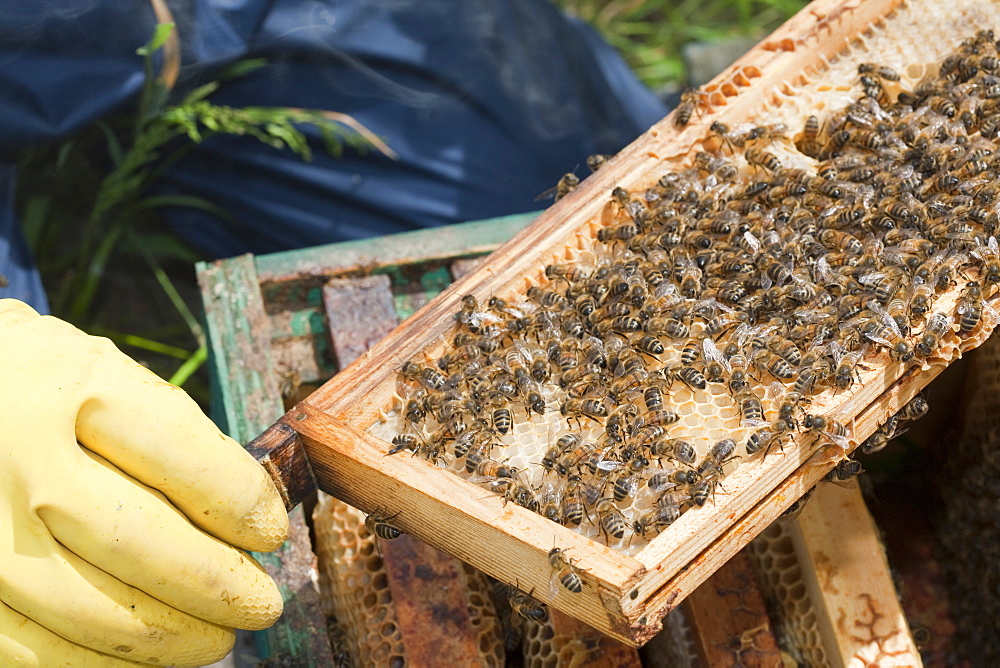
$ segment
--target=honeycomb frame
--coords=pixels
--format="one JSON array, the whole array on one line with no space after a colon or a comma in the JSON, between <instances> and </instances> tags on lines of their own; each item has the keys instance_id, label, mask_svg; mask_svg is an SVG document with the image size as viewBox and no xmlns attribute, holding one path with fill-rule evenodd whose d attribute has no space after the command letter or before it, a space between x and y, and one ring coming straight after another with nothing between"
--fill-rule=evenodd
<instances>
[{"instance_id":1,"label":"honeycomb frame","mask_svg":"<svg viewBox=\"0 0 1000 668\"><path fill-rule=\"evenodd\" d=\"M388 458L389 443L365 433L393 403L398 369L408 358L441 353L463 294L482 300L521 293L541 280L542 266L572 259L600 227L608 192L618 185L635 192L651 184L650 177L690 161L712 122L772 121L795 111L793 102L810 86L828 95L827 106L849 94L851 79L840 73L844 88L814 84L836 68L849 72L861 60L880 61L880 48L894 44L893 25L907 26L911 44L933 27L945 37L926 47L941 56L990 17L976 2L937 3L896 1L838 2L822 0L807 7L705 88L710 107L679 131L668 116L492 256L487 266L459 281L363 357L290 412L275 429L297 433L308 452L314 475L324 489L363 509L385 508L402 511L396 522L399 527L505 581L530 590L555 607L631 644L642 644L658 631L661 617L820 479L843 453L810 434L799 434L782 455L742 465L726 479L725 493L716 494L715 505L683 516L631 558L492 495L417 458ZM967 339L950 338L936 356L914 366L886 361L862 373L859 389L849 396L819 396L815 411L853 424L852 448L904 405L952 360L983 341L991 328L983 325ZM572 556L585 583L581 593L549 593L548 552L555 544ZM945 293L940 303L953 309L956 294ZM926 16L928 9L949 11L948 17ZM934 61L933 52L921 60Z\"/></svg>"}]
</instances>

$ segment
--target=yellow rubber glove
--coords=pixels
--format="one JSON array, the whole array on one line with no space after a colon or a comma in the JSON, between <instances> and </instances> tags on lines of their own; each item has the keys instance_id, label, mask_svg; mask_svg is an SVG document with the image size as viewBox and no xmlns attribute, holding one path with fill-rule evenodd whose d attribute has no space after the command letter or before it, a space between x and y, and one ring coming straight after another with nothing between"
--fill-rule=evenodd
<instances>
[{"instance_id":1,"label":"yellow rubber glove","mask_svg":"<svg viewBox=\"0 0 1000 668\"><path fill-rule=\"evenodd\" d=\"M183 666L210 663L226 655L234 643L233 627L254 630L269 627L282 612L281 598L275 584L252 558L235 548L271 552L285 540L288 519L268 474L234 441L223 435L183 391L166 383L116 349L107 339L88 336L61 320L41 316L18 300L0 300L0 665L83 666L133 662Z\"/></svg>"}]
</instances>

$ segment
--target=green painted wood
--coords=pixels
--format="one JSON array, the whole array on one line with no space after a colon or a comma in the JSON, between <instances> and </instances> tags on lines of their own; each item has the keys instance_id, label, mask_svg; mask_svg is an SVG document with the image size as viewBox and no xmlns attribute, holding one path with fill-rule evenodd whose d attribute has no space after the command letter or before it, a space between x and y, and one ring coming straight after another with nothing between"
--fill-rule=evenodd
<instances>
[{"instance_id":1,"label":"green painted wood","mask_svg":"<svg viewBox=\"0 0 1000 668\"><path fill-rule=\"evenodd\" d=\"M302 381L324 380L336 372L323 305L323 284L334 275L384 274L390 277L395 310L403 320L447 287L455 278L448 268L454 259L479 257L496 249L537 217L537 212L451 226L254 257L250 255L196 265L205 311L213 394L212 415L218 426L245 445L285 413L271 352L284 341L306 339L320 377ZM310 577L316 566L301 506L290 512L291 538L278 552L254 555L278 583L285 602L285 613L275 626L255 635L259 655L270 665L332 665L325 624Z\"/></svg>"},{"instance_id":2,"label":"green painted wood","mask_svg":"<svg viewBox=\"0 0 1000 668\"><path fill-rule=\"evenodd\" d=\"M457 225L427 229L375 238L318 246L313 248L262 255L256 258L257 271L261 281L283 281L299 276L329 275L348 269L376 265L411 264L418 260L426 262L436 259L452 259L457 255L475 255L490 252L509 239L535 219L541 212L530 212Z\"/></svg>"},{"instance_id":3,"label":"green painted wood","mask_svg":"<svg viewBox=\"0 0 1000 668\"><path fill-rule=\"evenodd\" d=\"M284 413L284 409L270 357L271 328L261 296L258 278L252 256L246 255L228 260L200 264L196 267L204 305L210 356L210 368L220 401L213 402L213 415L220 427L244 445ZM303 511L300 506L289 513L290 537L280 549L272 553L252 553L279 586L285 607L282 617L271 628L254 634L259 656L279 658L281 665L332 665L332 652L326 632L326 620L311 579L317 565Z\"/></svg>"}]
</instances>

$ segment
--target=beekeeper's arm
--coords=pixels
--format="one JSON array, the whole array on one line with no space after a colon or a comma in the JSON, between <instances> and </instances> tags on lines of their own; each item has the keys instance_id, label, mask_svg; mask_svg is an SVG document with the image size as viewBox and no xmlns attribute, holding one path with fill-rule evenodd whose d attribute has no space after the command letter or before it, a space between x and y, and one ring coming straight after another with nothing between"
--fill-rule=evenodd
<instances>
[{"instance_id":1,"label":"beekeeper's arm","mask_svg":"<svg viewBox=\"0 0 1000 668\"><path fill-rule=\"evenodd\" d=\"M262 629L273 623L283 608L277 587L254 560L240 550L271 551L280 545L287 534L287 515L269 476L237 443L220 433L183 391L163 381L119 351L106 339L89 336L60 320L41 316L18 300L0 301L0 665L113 665L113 657L147 664L206 664L225 656L234 642L233 628Z\"/></svg>"}]
</instances>

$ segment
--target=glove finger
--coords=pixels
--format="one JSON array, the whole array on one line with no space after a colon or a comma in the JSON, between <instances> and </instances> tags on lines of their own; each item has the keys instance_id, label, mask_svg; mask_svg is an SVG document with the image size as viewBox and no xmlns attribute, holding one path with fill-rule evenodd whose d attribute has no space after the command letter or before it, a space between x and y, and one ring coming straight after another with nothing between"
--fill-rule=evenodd
<instances>
[{"instance_id":1,"label":"glove finger","mask_svg":"<svg viewBox=\"0 0 1000 668\"><path fill-rule=\"evenodd\" d=\"M83 451L87 455L79 458L72 481L62 481L49 502L38 508L38 514L56 540L77 555L111 575L172 607L199 618L223 626L257 630L270 626L282 612L282 599L276 585L261 567L247 555L198 529L161 494L128 477L99 456Z\"/></svg>"},{"instance_id":2,"label":"glove finger","mask_svg":"<svg viewBox=\"0 0 1000 668\"><path fill-rule=\"evenodd\" d=\"M113 666L137 666L141 664L110 656L72 643L27 618L0 602L0 664L5 665L16 665L31 668L45 667L102 668Z\"/></svg>"},{"instance_id":3,"label":"glove finger","mask_svg":"<svg viewBox=\"0 0 1000 668\"><path fill-rule=\"evenodd\" d=\"M11 513L0 515L0 535L14 536L16 540L0 558L0 600L21 614L73 643L120 658L161 665L201 665L217 661L231 650L235 637L233 630L197 618L172 608L143 592L120 581L72 553L49 535L46 528L34 514L39 508L22 496L16 495L10 499Z\"/></svg>"},{"instance_id":4,"label":"glove finger","mask_svg":"<svg viewBox=\"0 0 1000 668\"><path fill-rule=\"evenodd\" d=\"M0 299L0 324L7 325L35 318L40 317L38 313L33 308L21 301L10 298Z\"/></svg>"},{"instance_id":5,"label":"glove finger","mask_svg":"<svg viewBox=\"0 0 1000 668\"><path fill-rule=\"evenodd\" d=\"M220 539L248 550L271 551L280 546L287 534L288 519L279 495L268 474L239 444L222 434L186 393L162 380L121 353L108 341L91 337L103 361L92 380L92 399L84 403L78 415L76 430L80 442L141 482L160 491L194 523Z\"/></svg>"}]
</instances>

